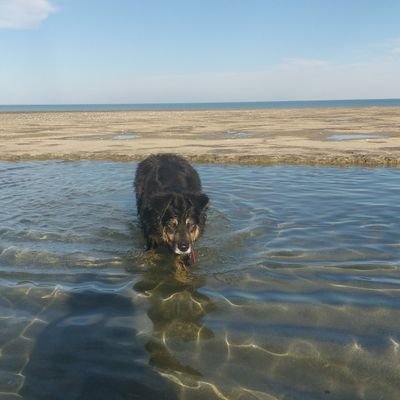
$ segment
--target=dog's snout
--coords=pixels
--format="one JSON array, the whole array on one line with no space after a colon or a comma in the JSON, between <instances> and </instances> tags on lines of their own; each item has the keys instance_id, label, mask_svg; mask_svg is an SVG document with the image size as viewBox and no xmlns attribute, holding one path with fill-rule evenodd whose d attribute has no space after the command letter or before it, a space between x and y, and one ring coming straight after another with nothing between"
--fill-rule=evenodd
<instances>
[{"instance_id":1,"label":"dog's snout","mask_svg":"<svg viewBox=\"0 0 400 400\"><path fill-rule=\"evenodd\" d=\"M189 250L190 244L186 242L182 242L178 244L178 246L179 250L183 252L187 252Z\"/></svg>"},{"instance_id":2,"label":"dog's snout","mask_svg":"<svg viewBox=\"0 0 400 400\"><path fill-rule=\"evenodd\" d=\"M189 254L191 251L192 250L190 242L189 242L185 240L176 242L174 248L174 252L177 254Z\"/></svg>"}]
</instances>

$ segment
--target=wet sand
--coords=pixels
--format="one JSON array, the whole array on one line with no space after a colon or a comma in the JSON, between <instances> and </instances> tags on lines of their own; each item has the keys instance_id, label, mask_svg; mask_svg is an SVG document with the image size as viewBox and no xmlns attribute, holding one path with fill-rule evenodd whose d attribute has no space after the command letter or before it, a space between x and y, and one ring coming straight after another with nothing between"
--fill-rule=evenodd
<instances>
[{"instance_id":1,"label":"wet sand","mask_svg":"<svg viewBox=\"0 0 400 400\"><path fill-rule=\"evenodd\" d=\"M400 107L372 107L368 108L294 109L179 111L70 112L0 113L0 160L40 160L51 159L74 160L80 159L97 160L140 160L150 153L163 152L178 152L197 162L264 164L284 163L295 164L330 165L400 166Z\"/></svg>"}]
</instances>

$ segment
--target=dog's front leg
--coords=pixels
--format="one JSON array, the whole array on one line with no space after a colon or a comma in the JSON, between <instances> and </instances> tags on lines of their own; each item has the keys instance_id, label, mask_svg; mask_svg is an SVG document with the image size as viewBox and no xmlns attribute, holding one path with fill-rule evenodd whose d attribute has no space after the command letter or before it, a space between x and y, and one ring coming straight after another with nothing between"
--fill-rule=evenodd
<instances>
[{"instance_id":1,"label":"dog's front leg","mask_svg":"<svg viewBox=\"0 0 400 400\"><path fill-rule=\"evenodd\" d=\"M177 255L175 256L174 265L175 269L174 273L175 277L178 281L186 283L191 281L192 280L192 276L190 268L189 268L191 264L190 261L190 257L186 255Z\"/></svg>"},{"instance_id":2,"label":"dog's front leg","mask_svg":"<svg viewBox=\"0 0 400 400\"><path fill-rule=\"evenodd\" d=\"M155 240L153 236L149 235L146 235L146 245L145 250L148 251L152 250L158 247L157 245L157 241Z\"/></svg>"},{"instance_id":3,"label":"dog's front leg","mask_svg":"<svg viewBox=\"0 0 400 400\"><path fill-rule=\"evenodd\" d=\"M142 259L141 266L146 267L152 266L156 266L161 260L162 259L160 254L154 249L150 249L145 251L142 257Z\"/></svg>"}]
</instances>

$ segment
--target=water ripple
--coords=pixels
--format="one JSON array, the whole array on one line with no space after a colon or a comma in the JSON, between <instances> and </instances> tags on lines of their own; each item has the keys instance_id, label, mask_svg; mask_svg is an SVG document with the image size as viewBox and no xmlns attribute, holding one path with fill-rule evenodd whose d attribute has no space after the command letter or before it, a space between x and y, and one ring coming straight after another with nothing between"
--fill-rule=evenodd
<instances>
[{"instance_id":1,"label":"water ripple","mask_svg":"<svg viewBox=\"0 0 400 400\"><path fill-rule=\"evenodd\" d=\"M398 170L349 168L198 166L205 191L210 195L211 203L205 236L196 245L199 261L189 275L174 274L170 267L172 258L163 253L151 263L143 254L144 241L137 224L132 183L136 164L105 162L23 162L0 164L0 394L12 398L73 398L129 398L133 392L138 398L193 399L383 399L397 400L400 389L400 277L400 215Z\"/></svg>"}]
</instances>

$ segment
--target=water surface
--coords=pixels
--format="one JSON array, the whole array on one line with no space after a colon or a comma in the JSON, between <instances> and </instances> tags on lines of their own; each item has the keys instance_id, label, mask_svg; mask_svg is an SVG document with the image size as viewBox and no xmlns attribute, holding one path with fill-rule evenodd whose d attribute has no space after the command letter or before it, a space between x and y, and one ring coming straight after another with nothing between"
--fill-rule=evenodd
<instances>
[{"instance_id":1,"label":"water surface","mask_svg":"<svg viewBox=\"0 0 400 400\"><path fill-rule=\"evenodd\" d=\"M51 399L342 399L398 399L400 391L400 221L400 183L398 169L324 168L282 166L257 167L200 165L198 169L211 202L206 233L197 245L198 261L190 276L172 273L169 254L161 254L158 260L143 255L143 239L137 225L132 184L136 164L112 162L53 162L0 163L0 398Z\"/></svg>"},{"instance_id":2,"label":"water surface","mask_svg":"<svg viewBox=\"0 0 400 400\"><path fill-rule=\"evenodd\" d=\"M343 134L339 133L341 134L333 134L327 137L327 140L336 141L358 140L373 139L380 139L384 137L386 137L381 135L367 134Z\"/></svg>"},{"instance_id":3,"label":"water surface","mask_svg":"<svg viewBox=\"0 0 400 400\"><path fill-rule=\"evenodd\" d=\"M348 99L346 100L309 100L287 101L263 101L241 102L209 102L187 103L159 103L125 104L50 104L16 105L0 105L0 112L75 112L77 111L86 112L129 111L141 110L143 111L166 110L225 110L236 109L240 110L247 109L296 109L319 108L334 108L385 107L396 107L400 106L400 99Z\"/></svg>"}]
</instances>

